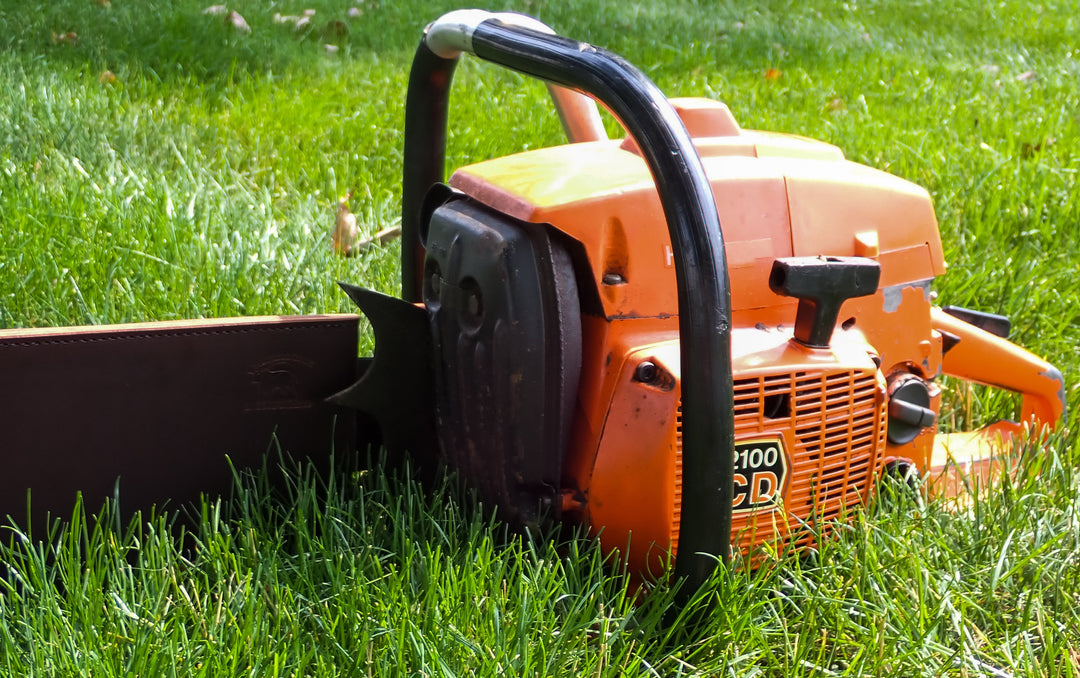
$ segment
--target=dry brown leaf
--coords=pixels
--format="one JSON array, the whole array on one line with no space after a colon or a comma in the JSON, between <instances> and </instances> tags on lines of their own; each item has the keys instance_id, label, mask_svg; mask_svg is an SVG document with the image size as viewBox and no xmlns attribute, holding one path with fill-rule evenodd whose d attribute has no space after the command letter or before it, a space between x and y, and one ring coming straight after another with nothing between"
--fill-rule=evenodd
<instances>
[{"instance_id":1,"label":"dry brown leaf","mask_svg":"<svg viewBox=\"0 0 1080 678\"><path fill-rule=\"evenodd\" d=\"M401 236L401 230L400 226L394 226L382 230L378 232L373 236L363 239L356 243L355 249L359 251L367 248L375 244L384 244Z\"/></svg>"},{"instance_id":2,"label":"dry brown leaf","mask_svg":"<svg viewBox=\"0 0 1080 678\"><path fill-rule=\"evenodd\" d=\"M774 68L769 68L764 74L764 79L771 81L779 79L782 75L781 70Z\"/></svg>"},{"instance_id":3,"label":"dry brown leaf","mask_svg":"<svg viewBox=\"0 0 1080 678\"><path fill-rule=\"evenodd\" d=\"M322 30L322 36L329 38L339 38L347 36L349 33L349 28L347 24L339 20L334 20L328 22Z\"/></svg>"},{"instance_id":4,"label":"dry brown leaf","mask_svg":"<svg viewBox=\"0 0 1080 678\"><path fill-rule=\"evenodd\" d=\"M843 110L844 106L844 101L840 98L833 98L826 106L827 110L831 112L837 112Z\"/></svg>"},{"instance_id":5,"label":"dry brown leaf","mask_svg":"<svg viewBox=\"0 0 1080 678\"><path fill-rule=\"evenodd\" d=\"M1021 147L1021 157L1025 159L1030 158L1038 153L1055 145L1058 140L1054 137L1049 137L1044 140L1034 143L1024 142Z\"/></svg>"},{"instance_id":6,"label":"dry brown leaf","mask_svg":"<svg viewBox=\"0 0 1080 678\"><path fill-rule=\"evenodd\" d=\"M110 0L96 0L96 3L100 6L104 8L110 8L111 4Z\"/></svg>"},{"instance_id":7,"label":"dry brown leaf","mask_svg":"<svg viewBox=\"0 0 1080 678\"><path fill-rule=\"evenodd\" d=\"M75 44L78 40L78 34L73 31L59 33L51 32L51 42L54 44Z\"/></svg>"},{"instance_id":8,"label":"dry brown leaf","mask_svg":"<svg viewBox=\"0 0 1080 678\"><path fill-rule=\"evenodd\" d=\"M114 73L109 70L105 70L98 76L99 83L104 84L111 84L116 82L116 77Z\"/></svg>"},{"instance_id":9,"label":"dry brown leaf","mask_svg":"<svg viewBox=\"0 0 1080 678\"><path fill-rule=\"evenodd\" d=\"M349 211L348 202L352 195L351 191L339 200L335 221L335 226L332 236L333 249L338 255L347 256L353 251L358 234L358 229L355 216Z\"/></svg>"},{"instance_id":10,"label":"dry brown leaf","mask_svg":"<svg viewBox=\"0 0 1080 678\"><path fill-rule=\"evenodd\" d=\"M224 15L228 13L228 8L224 5L213 5L205 8L202 13L205 15L212 15L216 16L220 15Z\"/></svg>"},{"instance_id":11,"label":"dry brown leaf","mask_svg":"<svg viewBox=\"0 0 1080 678\"><path fill-rule=\"evenodd\" d=\"M251 29L242 15L235 11L230 11L225 18L225 23L232 28L241 32L250 33Z\"/></svg>"}]
</instances>

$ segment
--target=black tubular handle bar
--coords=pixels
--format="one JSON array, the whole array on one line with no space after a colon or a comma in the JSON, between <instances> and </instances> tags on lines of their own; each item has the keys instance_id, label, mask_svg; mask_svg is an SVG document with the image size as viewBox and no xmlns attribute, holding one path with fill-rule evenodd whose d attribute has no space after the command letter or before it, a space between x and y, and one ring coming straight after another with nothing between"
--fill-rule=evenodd
<instances>
[{"instance_id":1,"label":"black tubular handle bar","mask_svg":"<svg viewBox=\"0 0 1080 678\"><path fill-rule=\"evenodd\" d=\"M419 234L423 196L432 185L443 181L449 88L458 57L463 52L531 76L589 94L608 107L638 145L654 179L670 233L677 280L683 412L683 475L682 504L675 575L685 581L685 593L695 591L715 568L717 558L726 562L730 555L734 460L730 293L724 243L711 186L688 131L662 92L641 72L619 56L587 44L544 32L544 25L522 16L466 10L448 13L429 26L414 58L406 104L402 230L402 298L413 303L420 300L419 284L422 261Z\"/></svg>"}]
</instances>

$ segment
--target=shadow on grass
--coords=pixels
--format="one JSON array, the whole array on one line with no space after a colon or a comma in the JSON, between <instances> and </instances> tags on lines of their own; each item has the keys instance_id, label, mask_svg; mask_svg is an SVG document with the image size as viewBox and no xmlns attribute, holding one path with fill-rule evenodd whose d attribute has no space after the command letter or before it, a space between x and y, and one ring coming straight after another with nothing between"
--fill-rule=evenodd
<instances>
[{"instance_id":1,"label":"shadow on grass","mask_svg":"<svg viewBox=\"0 0 1080 678\"><path fill-rule=\"evenodd\" d=\"M98 74L109 69L118 75L135 70L151 80L166 82L178 80L211 82L232 79L240 75L275 75L292 66L312 64L328 56L327 44L336 48L337 59L388 51L412 51L424 22L413 15L419 12L436 16L440 8L383 8L317 0L288 7L247 0L228 3L240 13L250 30L233 27L222 14L208 14L203 10L221 0L166 0L150 4L125 0L82 0L78 2L24 3L10 9L0 9L0 51L55 66ZM299 30L293 23L274 20L277 13L301 15L306 8L315 12ZM349 16L349 7L354 7L360 15Z\"/></svg>"},{"instance_id":2,"label":"shadow on grass","mask_svg":"<svg viewBox=\"0 0 1080 678\"><path fill-rule=\"evenodd\" d=\"M203 14L206 8L223 0L160 0L150 3L127 0L40 0L0 9L0 52L91 70L95 74L107 69L119 73L133 67L161 79L227 80L241 74L278 74L287 67L312 63L326 56L326 43L338 47L337 59L358 58L376 53L394 53L405 64L426 23L461 4L459 0L398 1L384 0L283 0L271 4L261 0L230 0L228 7L241 13L252 30L245 33L227 25L222 16ZM590 0L570 4L537 0L505 0L480 3L492 11L511 10L535 16L565 34L615 50L651 73L657 68L672 75L701 68L709 70L798 64L809 69L844 64L847 53L881 50L909 41L949 50L965 45L976 32L965 20L947 20L934 11L910 12L884 8L864 12L793 10L789 2L762 2L750 6L722 3L705 12L692 0L649 5ZM1046 21L1016 27L1026 47L1059 44L1064 28L1045 28L1056 22ZM298 31L291 25L275 22L275 13L300 15L306 10L315 10L308 28ZM983 22L1009 24L1013 17L1006 12L980 17ZM657 65L656 51L678 55ZM79 37L75 41L57 40L71 31Z\"/></svg>"},{"instance_id":3,"label":"shadow on grass","mask_svg":"<svg viewBox=\"0 0 1080 678\"><path fill-rule=\"evenodd\" d=\"M327 57L326 44L335 45L338 59L362 59L374 54L392 54L406 65L426 23L461 4L456 0L414 2L315 0L269 3L256 0L234 0L226 4L244 17L250 33L229 26L223 16L203 13L206 8L223 0L163 0L150 4L128 0L63 0L55 2L28 2L0 11L0 51L94 74L109 70L120 76L134 70L157 81L193 80L206 82L227 81L241 75L275 75L291 67L312 65ZM820 36L808 39L798 18L779 17L769 12L742 12L726 7L702 17L700 9L690 10L677 4L647 8L600 0L585 0L588 9L535 0L505 0L481 4L492 10L512 10L537 16L560 32L617 51L648 70L656 50L686 52L686 58L664 67L663 71L744 63L777 57L780 42L813 60L832 57L815 47ZM315 11L307 28L298 31L292 24L276 22L275 13L299 15L306 9Z\"/></svg>"}]
</instances>

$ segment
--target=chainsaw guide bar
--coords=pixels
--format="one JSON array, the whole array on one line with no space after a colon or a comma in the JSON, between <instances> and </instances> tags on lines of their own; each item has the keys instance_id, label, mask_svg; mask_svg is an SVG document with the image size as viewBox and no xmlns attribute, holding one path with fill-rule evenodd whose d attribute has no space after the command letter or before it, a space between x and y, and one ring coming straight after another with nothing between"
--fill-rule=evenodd
<instances>
[{"instance_id":1,"label":"chainsaw guide bar","mask_svg":"<svg viewBox=\"0 0 1080 678\"><path fill-rule=\"evenodd\" d=\"M179 506L203 493L227 493L232 482L226 458L238 468L258 466L275 445L296 455L326 460L331 449L349 449L354 441L354 417L324 399L355 379L358 318L349 315L185 321L75 328L0 331L0 373L5 381L2 424L5 471L0 477L0 513L39 524L48 512L54 517L68 517L76 492L82 492L86 506L93 511L118 488L123 515L158 504Z\"/></svg>"}]
</instances>

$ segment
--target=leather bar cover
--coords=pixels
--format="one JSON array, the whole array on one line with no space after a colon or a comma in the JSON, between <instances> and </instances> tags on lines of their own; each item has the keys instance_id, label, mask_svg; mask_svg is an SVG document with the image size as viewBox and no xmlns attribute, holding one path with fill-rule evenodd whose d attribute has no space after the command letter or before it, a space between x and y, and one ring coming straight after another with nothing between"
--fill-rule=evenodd
<instances>
[{"instance_id":1,"label":"leather bar cover","mask_svg":"<svg viewBox=\"0 0 1080 678\"><path fill-rule=\"evenodd\" d=\"M228 461L238 468L257 466L276 445L295 458L328 459L331 450L352 449L356 417L324 400L356 379L358 318L354 315L321 316L237 318L70 328L0 330L0 523L7 515L24 529L30 519L38 530L47 512L53 517L70 517L77 491L82 491L87 509L96 511L118 486L121 516L164 503L175 508L203 493L227 493L233 481Z\"/></svg>"}]
</instances>

